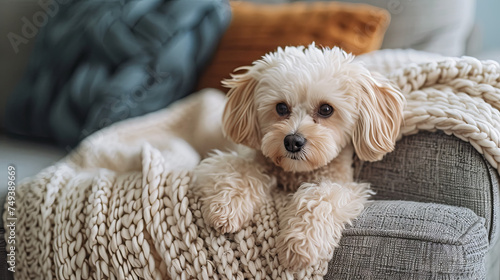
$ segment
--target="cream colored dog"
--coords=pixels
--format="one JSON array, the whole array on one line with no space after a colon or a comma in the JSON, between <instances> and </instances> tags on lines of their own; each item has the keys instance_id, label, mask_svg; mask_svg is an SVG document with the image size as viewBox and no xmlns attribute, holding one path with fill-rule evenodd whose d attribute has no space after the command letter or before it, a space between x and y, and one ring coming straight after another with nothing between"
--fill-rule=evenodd
<instances>
[{"instance_id":1,"label":"cream colored dog","mask_svg":"<svg viewBox=\"0 0 500 280\"><path fill-rule=\"evenodd\" d=\"M270 188L279 187L294 193L290 202L280 214L280 229L276 245L280 264L292 269L300 269L329 257L338 244L343 228L360 214L371 193L368 183L353 183L353 151L364 161L378 161L387 153L393 150L402 120L404 101L402 94L385 80L373 75L359 63L353 61L353 56L338 48L320 49L313 44L307 47L287 47L266 55L251 66L238 68L246 73L233 75L232 79L224 82L230 89L229 96L223 115L223 127L227 136L237 143L245 145L237 152L217 152L202 161L195 171L196 179L195 186L202 196L202 211L206 222L224 234L237 231L247 222L265 199Z\"/></svg>"}]
</instances>

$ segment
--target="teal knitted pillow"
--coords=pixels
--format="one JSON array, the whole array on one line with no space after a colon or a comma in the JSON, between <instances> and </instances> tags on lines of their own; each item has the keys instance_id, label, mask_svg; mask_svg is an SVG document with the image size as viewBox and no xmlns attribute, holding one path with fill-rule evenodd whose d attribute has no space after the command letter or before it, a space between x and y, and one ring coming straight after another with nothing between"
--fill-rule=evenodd
<instances>
[{"instance_id":1,"label":"teal knitted pillow","mask_svg":"<svg viewBox=\"0 0 500 280\"><path fill-rule=\"evenodd\" d=\"M227 0L166 0L76 1L54 3L59 10L40 31L25 75L10 98L5 119L5 125L8 132L19 135L48 139L65 146L75 146L80 140L97 130L117 121L137 116L160 109L189 94L194 90L199 73L211 57L219 40L229 23L231 13Z\"/></svg>"}]
</instances>

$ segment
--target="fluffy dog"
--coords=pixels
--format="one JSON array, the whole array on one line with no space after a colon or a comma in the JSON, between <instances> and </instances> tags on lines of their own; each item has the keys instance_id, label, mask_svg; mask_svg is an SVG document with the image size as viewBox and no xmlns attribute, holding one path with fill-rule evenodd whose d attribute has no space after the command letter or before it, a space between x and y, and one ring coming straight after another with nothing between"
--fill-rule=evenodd
<instances>
[{"instance_id":1,"label":"fluffy dog","mask_svg":"<svg viewBox=\"0 0 500 280\"><path fill-rule=\"evenodd\" d=\"M316 264L319 260L328 258L338 244L343 228L360 214L371 193L368 183L353 183L353 152L362 160L371 161L380 160L385 154L393 150L403 116L404 99L401 93L386 80L369 72L363 65L353 60L353 56L338 48L318 48L313 44L306 48L301 46L281 48L248 66L235 69L244 73L234 74L231 79L223 82L230 89L222 121L224 133L236 143L244 145L236 152L216 152L202 161L195 171L195 188L201 195L204 220L222 233L236 232L253 217L254 212L267 197L270 188L280 187L293 193L291 201L279 214L279 230L276 247L281 265L295 270Z\"/></svg>"}]
</instances>

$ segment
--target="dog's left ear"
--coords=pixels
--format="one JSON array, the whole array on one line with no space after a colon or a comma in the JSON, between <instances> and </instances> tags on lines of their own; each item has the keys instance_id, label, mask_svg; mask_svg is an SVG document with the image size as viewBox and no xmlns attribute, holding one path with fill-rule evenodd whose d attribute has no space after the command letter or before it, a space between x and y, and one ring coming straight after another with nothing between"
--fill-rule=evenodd
<instances>
[{"instance_id":1,"label":"dog's left ear","mask_svg":"<svg viewBox=\"0 0 500 280\"><path fill-rule=\"evenodd\" d=\"M359 119L353 134L353 143L356 153L361 160L370 161L376 161L382 159L385 154L393 150L399 133L401 124L403 120L404 98L401 92L393 86L383 77L377 74L363 73L357 82L360 83L359 102L359 110L360 114Z\"/></svg>"},{"instance_id":2,"label":"dog's left ear","mask_svg":"<svg viewBox=\"0 0 500 280\"><path fill-rule=\"evenodd\" d=\"M255 149L260 150L261 134L257 119L257 113L254 102L254 93L257 81L253 76L254 66L239 67L234 71L246 70L246 73L240 74L233 74L231 79L222 81L224 86L230 88L228 94L228 100L224 109L222 123L225 135L232 139L235 143L245 145Z\"/></svg>"}]
</instances>

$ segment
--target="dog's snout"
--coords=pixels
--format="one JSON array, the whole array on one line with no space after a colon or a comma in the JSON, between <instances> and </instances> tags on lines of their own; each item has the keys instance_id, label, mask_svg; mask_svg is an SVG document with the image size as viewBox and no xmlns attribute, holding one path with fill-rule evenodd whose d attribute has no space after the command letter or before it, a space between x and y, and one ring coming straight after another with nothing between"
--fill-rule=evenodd
<instances>
[{"instance_id":1,"label":"dog's snout","mask_svg":"<svg viewBox=\"0 0 500 280\"><path fill-rule=\"evenodd\" d=\"M287 151L292 152L292 153L299 152L305 144L306 143L306 139L302 136L298 134L288 134L284 139L284 145Z\"/></svg>"}]
</instances>

